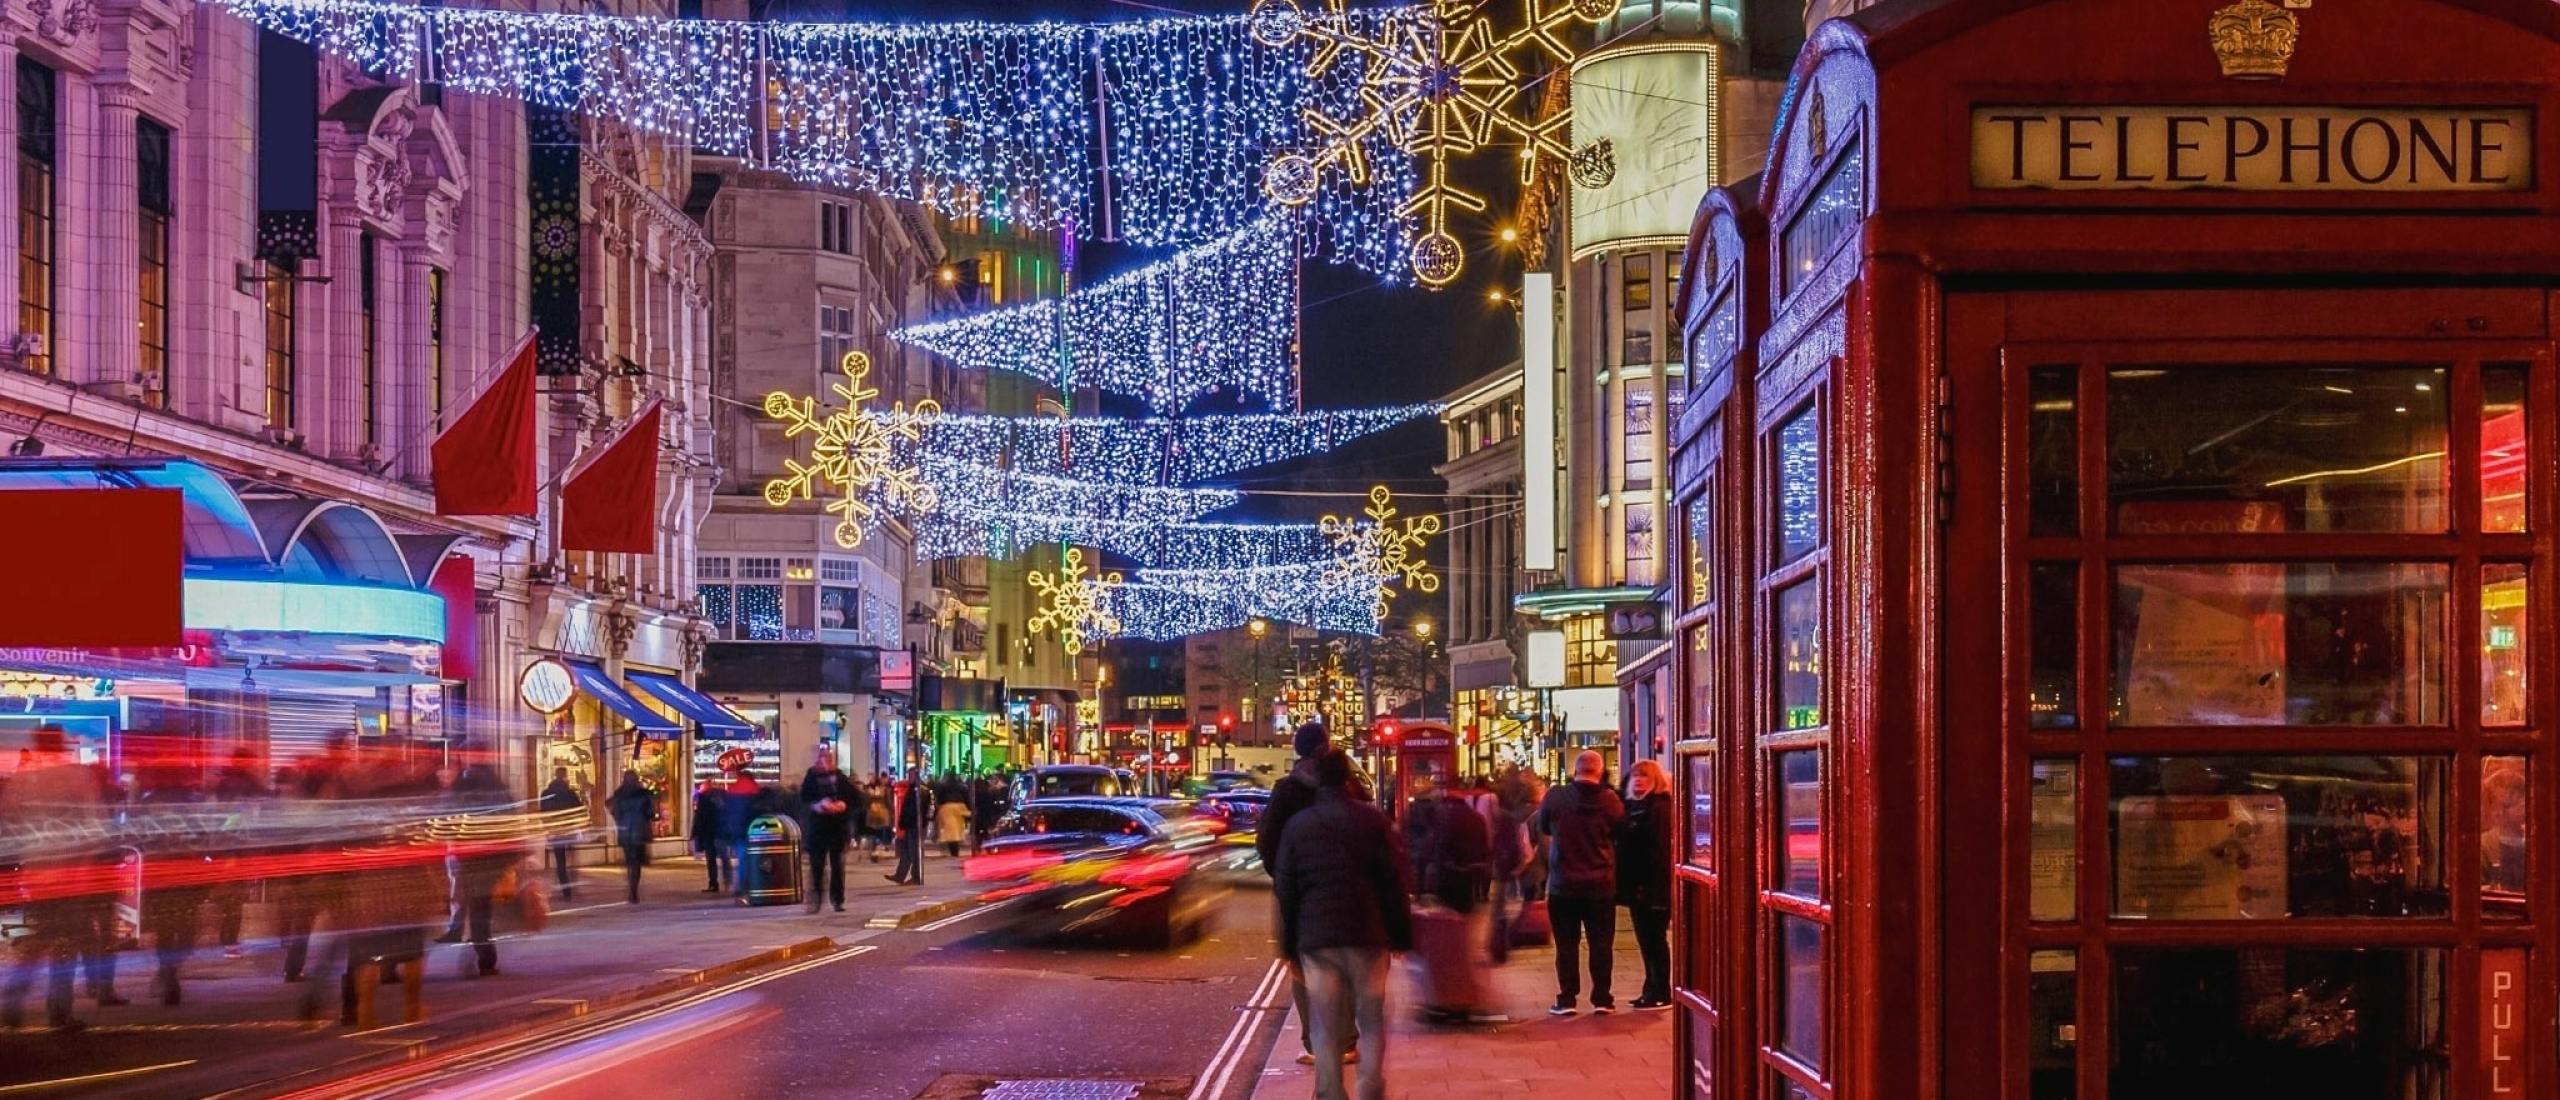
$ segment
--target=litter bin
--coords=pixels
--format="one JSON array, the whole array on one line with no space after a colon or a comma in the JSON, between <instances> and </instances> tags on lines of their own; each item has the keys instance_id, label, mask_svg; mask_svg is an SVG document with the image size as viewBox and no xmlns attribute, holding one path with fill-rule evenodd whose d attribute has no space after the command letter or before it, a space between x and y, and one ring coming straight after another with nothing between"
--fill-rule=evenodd
<instances>
[{"instance_id":1,"label":"litter bin","mask_svg":"<svg viewBox=\"0 0 2560 1100\"><path fill-rule=\"evenodd\" d=\"M739 873L744 876L746 901L753 906L798 904L803 900L802 883L799 872L800 828L792 818L773 815L761 815L750 819Z\"/></svg>"}]
</instances>

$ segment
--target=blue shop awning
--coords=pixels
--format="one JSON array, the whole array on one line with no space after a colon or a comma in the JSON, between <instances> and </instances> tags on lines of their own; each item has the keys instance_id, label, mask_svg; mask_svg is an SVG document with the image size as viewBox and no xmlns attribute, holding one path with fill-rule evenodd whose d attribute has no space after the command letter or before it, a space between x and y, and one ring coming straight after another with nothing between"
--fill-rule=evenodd
<instances>
[{"instance_id":1,"label":"blue shop awning","mask_svg":"<svg viewBox=\"0 0 2560 1100\"><path fill-rule=\"evenodd\" d=\"M631 670L625 674L632 684L698 724L704 736L717 739L752 738L760 734L759 729L715 701L671 677Z\"/></svg>"},{"instance_id":2,"label":"blue shop awning","mask_svg":"<svg viewBox=\"0 0 2560 1100\"><path fill-rule=\"evenodd\" d=\"M597 666L578 661L563 661L580 691L588 695L601 705L632 723L640 733L655 737L670 738L682 736L682 726L650 709Z\"/></svg>"}]
</instances>

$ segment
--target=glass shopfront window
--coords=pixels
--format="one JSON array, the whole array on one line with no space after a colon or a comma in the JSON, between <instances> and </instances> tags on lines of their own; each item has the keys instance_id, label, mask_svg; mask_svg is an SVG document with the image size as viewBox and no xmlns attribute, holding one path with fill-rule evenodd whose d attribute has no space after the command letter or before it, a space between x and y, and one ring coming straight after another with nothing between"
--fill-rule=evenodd
<instances>
[{"instance_id":1,"label":"glass shopfront window","mask_svg":"<svg viewBox=\"0 0 2560 1100\"><path fill-rule=\"evenodd\" d=\"M2349 367L2216 365L2208 367L2117 368L2107 378L2109 506L2119 534L2206 534L2294 532L2440 532L2449 528L2447 371L2441 367Z\"/></svg>"}]
</instances>

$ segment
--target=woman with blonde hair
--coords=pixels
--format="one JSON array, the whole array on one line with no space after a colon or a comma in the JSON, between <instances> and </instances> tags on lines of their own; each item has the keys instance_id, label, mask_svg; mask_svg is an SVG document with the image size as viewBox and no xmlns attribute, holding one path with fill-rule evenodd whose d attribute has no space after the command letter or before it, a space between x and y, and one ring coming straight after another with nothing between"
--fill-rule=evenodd
<instances>
[{"instance_id":1,"label":"woman with blonde hair","mask_svg":"<svg viewBox=\"0 0 2560 1100\"><path fill-rule=\"evenodd\" d=\"M1670 779L1660 763L1646 758L1637 762L1630 771L1626 831L1618 849L1617 901L1628 908L1644 968L1643 992L1630 1006L1642 1012L1671 1007L1669 933L1673 852L1673 811Z\"/></svg>"}]
</instances>

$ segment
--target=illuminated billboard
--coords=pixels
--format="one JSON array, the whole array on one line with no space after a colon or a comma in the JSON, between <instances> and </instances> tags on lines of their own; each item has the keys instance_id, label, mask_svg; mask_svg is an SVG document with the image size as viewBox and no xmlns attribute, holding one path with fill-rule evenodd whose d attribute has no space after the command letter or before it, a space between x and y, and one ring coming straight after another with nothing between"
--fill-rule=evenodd
<instances>
[{"instance_id":1,"label":"illuminated billboard","mask_svg":"<svg viewBox=\"0 0 2560 1100\"><path fill-rule=\"evenodd\" d=\"M1684 243L1700 196L1716 182L1717 57L1712 42L1653 44L1596 53L1579 62L1572 73L1572 145L1577 153L1571 166L1570 237L1574 260L1605 249L1672 246Z\"/></svg>"}]
</instances>

